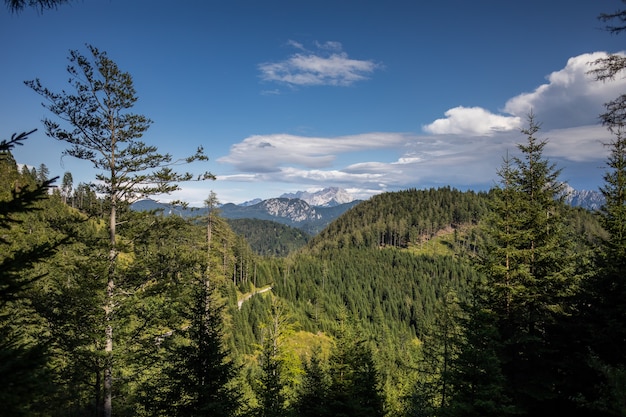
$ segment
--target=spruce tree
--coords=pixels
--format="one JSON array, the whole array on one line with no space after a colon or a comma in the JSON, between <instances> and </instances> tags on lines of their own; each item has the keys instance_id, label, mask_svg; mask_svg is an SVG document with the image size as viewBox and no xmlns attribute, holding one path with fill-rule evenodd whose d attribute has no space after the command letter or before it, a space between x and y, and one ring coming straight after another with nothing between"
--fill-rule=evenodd
<instances>
[{"instance_id":1,"label":"spruce tree","mask_svg":"<svg viewBox=\"0 0 626 417\"><path fill-rule=\"evenodd\" d=\"M532 113L528 117L528 127L521 130L527 138L526 144L517 145L522 155L506 161L500 173L501 186L495 193L494 211L487 228L490 245L487 249L481 268L487 277L486 287L487 293L486 306L493 314L497 331L502 341L502 348L499 354L502 371L506 381L506 391L511 396L513 404L519 411L530 415L555 407L564 400L560 395L559 351L562 341L556 336L560 323L568 309L569 297L576 289L577 279L572 268L572 253L565 238L563 224L562 184L559 180L560 170L542 156L547 141L536 138L540 128Z\"/></svg>"},{"instance_id":2,"label":"spruce tree","mask_svg":"<svg viewBox=\"0 0 626 417\"><path fill-rule=\"evenodd\" d=\"M241 395L232 382L236 375L237 368L223 345L222 320L223 307L219 307L214 288L197 284L193 296L193 304L188 318L190 325L184 332L183 339L178 337L167 360L165 388L168 392L163 396L165 408L170 416L220 416L227 417L236 415L241 405Z\"/></svg>"},{"instance_id":3,"label":"spruce tree","mask_svg":"<svg viewBox=\"0 0 626 417\"><path fill-rule=\"evenodd\" d=\"M329 376L322 359L319 345L314 348L311 358L304 366L304 374L302 386L297 399L296 405L296 409L298 416L305 417L321 417L329 415L328 404L328 400L330 393L330 383Z\"/></svg>"},{"instance_id":4,"label":"spruce tree","mask_svg":"<svg viewBox=\"0 0 626 417\"><path fill-rule=\"evenodd\" d=\"M384 415L384 401L380 385L379 374L374 361L372 349L363 337L356 334L352 325L346 325L342 320L329 363L331 379L328 400L329 415L335 416L374 417Z\"/></svg>"}]
</instances>

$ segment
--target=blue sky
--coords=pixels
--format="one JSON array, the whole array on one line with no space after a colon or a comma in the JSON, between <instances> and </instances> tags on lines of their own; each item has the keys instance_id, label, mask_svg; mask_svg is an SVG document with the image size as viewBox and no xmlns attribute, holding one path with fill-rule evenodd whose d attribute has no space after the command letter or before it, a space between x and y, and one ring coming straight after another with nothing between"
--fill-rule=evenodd
<instances>
[{"instance_id":1,"label":"blue sky","mask_svg":"<svg viewBox=\"0 0 626 417\"><path fill-rule=\"evenodd\" d=\"M139 99L133 110L155 121L143 139L175 157L185 157L202 144L211 161L189 167L193 171L210 170L218 180L186 185L173 196L199 206L212 189L222 202L238 202L337 185L364 199L379 192L449 185L462 189L486 189L494 185L505 153L515 156L530 109L543 126L539 136L549 140L544 154L563 169L562 179L579 189L596 189L601 185L607 153L602 144L611 138L597 122L604 104L626 90L626 79L600 84L586 74L595 59L624 50L626 38L608 34L596 16L619 9L623 4L617 0L436 1L396 0L240 1L80 0L42 13L30 9L17 14L0 10L0 137L7 138L13 133L39 128L29 141L14 152L18 162L36 166L44 162L55 176L71 171L75 182L91 180L95 174L87 163L60 156L65 145L46 137L40 119L52 116L41 106L42 98L22 83L36 77L55 92L68 88L66 71L68 51L75 48L87 54L86 42L108 53L121 69L132 74Z\"/></svg>"}]
</instances>

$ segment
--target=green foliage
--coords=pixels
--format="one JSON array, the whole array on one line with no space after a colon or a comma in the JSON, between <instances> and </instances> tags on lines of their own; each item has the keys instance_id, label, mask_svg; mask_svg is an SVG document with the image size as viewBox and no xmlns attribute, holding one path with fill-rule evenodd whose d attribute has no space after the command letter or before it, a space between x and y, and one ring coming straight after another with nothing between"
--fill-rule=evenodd
<instances>
[{"instance_id":1,"label":"green foliage","mask_svg":"<svg viewBox=\"0 0 626 417\"><path fill-rule=\"evenodd\" d=\"M60 122L50 119L43 120L47 135L68 144L64 154L88 161L98 171L92 189L105 195L109 225L109 261L106 285L103 289L106 295L103 305L105 325L102 344L105 358L104 379L104 415L108 417L112 414L114 346L113 322L118 305L117 297L125 293L117 288L118 280L123 279L119 262L120 249L117 239L118 210L122 210L130 202L140 197L171 192L179 189L178 182L195 179L191 173L178 173L173 168L179 165L208 159L200 146L194 155L175 161L170 154L160 154L155 146L148 145L140 140L152 122L144 116L130 112L137 99L131 75L122 71L107 55L91 45L86 46L92 56L86 56L75 50L70 51L70 64L67 68L74 94L64 91L56 93L44 87L38 79L24 83L46 99L44 106L54 114ZM196 180L215 179L212 174L206 172L198 176ZM41 180L45 172L42 168L38 174Z\"/></svg>"},{"instance_id":2,"label":"green foliage","mask_svg":"<svg viewBox=\"0 0 626 417\"><path fill-rule=\"evenodd\" d=\"M214 290L199 283L194 290L193 299L194 304L187 316L189 326L181 331L182 335L175 334L166 343L166 349L170 352L167 356L164 372L165 378L159 380L159 391L165 391L161 400L162 407L168 416L234 416L239 409L241 396L232 382L237 373L237 369L223 347L222 322L222 308L214 306L217 302L212 294Z\"/></svg>"},{"instance_id":3,"label":"green foliage","mask_svg":"<svg viewBox=\"0 0 626 417\"><path fill-rule=\"evenodd\" d=\"M297 399L295 408L298 415L302 417L318 417L330 415L329 405L330 387L331 382L328 369L323 359L320 346L316 344L309 361L304 363L304 374L302 384Z\"/></svg>"},{"instance_id":4,"label":"green foliage","mask_svg":"<svg viewBox=\"0 0 626 417\"><path fill-rule=\"evenodd\" d=\"M455 228L462 225L475 224L487 210L485 193L463 192L449 188L439 189L420 190L412 189L391 193L383 193L357 205L340 217L312 240L311 245L312 250L348 247L362 248L399 247L406 247L410 244L418 244L432 237L439 231L448 227Z\"/></svg>"},{"instance_id":5,"label":"green foliage","mask_svg":"<svg viewBox=\"0 0 626 417\"><path fill-rule=\"evenodd\" d=\"M265 256L269 256L284 257L305 245L309 238L305 233L298 229L272 221L255 219L229 219L228 222L233 231L239 235L244 237L251 247L258 255Z\"/></svg>"},{"instance_id":6,"label":"green foliage","mask_svg":"<svg viewBox=\"0 0 626 417\"><path fill-rule=\"evenodd\" d=\"M480 266L487 279L481 292L485 290L484 305L472 315L478 321L468 326L478 335L492 332L482 318L493 317L497 336L501 341L498 356L504 378L504 390L511 396L513 405L518 411L529 415L563 406L569 401L559 388L564 384L560 350L567 347L567 338L562 337L560 329L572 309L574 295L578 289L579 276L576 269L574 247L566 237L565 207L558 198L562 187L558 179L559 171L541 155L547 142L535 138L540 128L531 113L528 128L521 130L527 137L527 143L518 146L522 156L506 159L500 172L501 186L495 190L492 211L486 225L488 244ZM493 383L486 387L494 390Z\"/></svg>"}]
</instances>

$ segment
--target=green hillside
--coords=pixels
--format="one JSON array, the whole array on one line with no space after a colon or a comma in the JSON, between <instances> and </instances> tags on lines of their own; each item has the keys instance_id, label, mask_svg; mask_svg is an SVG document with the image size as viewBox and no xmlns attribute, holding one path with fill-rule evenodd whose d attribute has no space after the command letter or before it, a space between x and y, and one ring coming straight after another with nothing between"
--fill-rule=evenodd
<instances>
[{"instance_id":1,"label":"green hillside","mask_svg":"<svg viewBox=\"0 0 626 417\"><path fill-rule=\"evenodd\" d=\"M293 227L272 221L249 218L243 218L241 219L227 219L228 223L234 232L244 237L251 247L254 252L262 256L272 256L283 257L296 250L306 245L310 237L301 230Z\"/></svg>"}]
</instances>

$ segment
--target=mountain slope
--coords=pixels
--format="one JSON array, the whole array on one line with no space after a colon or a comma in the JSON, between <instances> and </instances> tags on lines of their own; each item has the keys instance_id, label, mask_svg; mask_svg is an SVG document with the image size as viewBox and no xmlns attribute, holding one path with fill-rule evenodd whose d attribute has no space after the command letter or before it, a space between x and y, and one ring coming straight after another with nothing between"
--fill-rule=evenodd
<instances>
[{"instance_id":1,"label":"mountain slope","mask_svg":"<svg viewBox=\"0 0 626 417\"><path fill-rule=\"evenodd\" d=\"M253 251L262 256L272 256L283 257L296 250L304 246L309 241L309 236L301 230L274 221L245 218L233 219L226 220L234 232L241 236L243 236L250 245Z\"/></svg>"}]
</instances>

